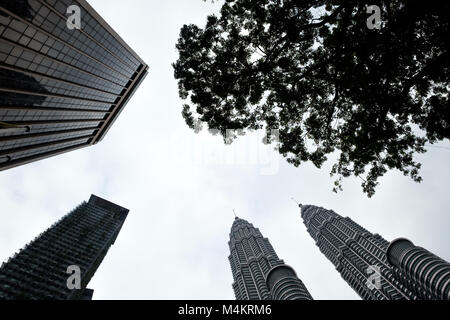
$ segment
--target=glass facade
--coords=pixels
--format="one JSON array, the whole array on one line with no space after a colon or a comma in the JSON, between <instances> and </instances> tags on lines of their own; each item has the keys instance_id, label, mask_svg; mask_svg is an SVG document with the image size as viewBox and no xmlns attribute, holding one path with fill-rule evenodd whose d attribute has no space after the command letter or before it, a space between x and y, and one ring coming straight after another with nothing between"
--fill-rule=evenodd
<instances>
[{"instance_id":1,"label":"glass facade","mask_svg":"<svg viewBox=\"0 0 450 320\"><path fill-rule=\"evenodd\" d=\"M84 0L3 0L0 4L0 170L2 170L96 143L102 139L133 93L147 74L148 67ZM67 8L75 4L81 8L81 29L68 29L67 24Z\"/></svg>"},{"instance_id":2,"label":"glass facade","mask_svg":"<svg viewBox=\"0 0 450 320\"><path fill-rule=\"evenodd\" d=\"M0 299L31 299L35 300L52 299L62 300L71 299L91 299L93 291L85 288L117 237L128 214L128 210L96 196L92 195L89 202L84 202L40 235L0 267ZM81 289L70 289L67 284L71 275L68 271L69 266L78 266L80 270Z\"/></svg>"}]
</instances>

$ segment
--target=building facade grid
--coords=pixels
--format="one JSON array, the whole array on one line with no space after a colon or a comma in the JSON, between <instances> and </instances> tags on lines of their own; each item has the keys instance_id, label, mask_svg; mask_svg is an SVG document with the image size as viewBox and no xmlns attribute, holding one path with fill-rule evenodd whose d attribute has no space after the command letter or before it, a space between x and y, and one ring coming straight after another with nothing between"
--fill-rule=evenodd
<instances>
[{"instance_id":1,"label":"building facade grid","mask_svg":"<svg viewBox=\"0 0 450 320\"><path fill-rule=\"evenodd\" d=\"M101 140L147 74L148 67L137 55L94 10L85 0L3 0L0 4L0 171L65 152L95 144ZM72 5L77 5L81 10L82 28L70 30L67 26L67 8Z\"/></svg>"},{"instance_id":2,"label":"building facade grid","mask_svg":"<svg viewBox=\"0 0 450 320\"><path fill-rule=\"evenodd\" d=\"M38 236L1 266L0 271L0 299L22 299L41 300L52 299L56 300L81 299L86 287L111 246L115 241L128 214L128 210L96 196L92 195L89 202L84 202L45 231ZM67 271L69 266L76 266L80 268L81 274L81 289L73 290L67 286L67 281L70 275Z\"/></svg>"}]
</instances>

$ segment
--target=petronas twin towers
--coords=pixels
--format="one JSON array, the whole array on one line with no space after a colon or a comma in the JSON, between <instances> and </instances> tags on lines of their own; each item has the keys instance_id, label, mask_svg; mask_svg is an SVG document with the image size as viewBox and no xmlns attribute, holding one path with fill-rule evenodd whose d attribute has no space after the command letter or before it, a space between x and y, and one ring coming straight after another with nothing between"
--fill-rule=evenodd
<instances>
[{"instance_id":1,"label":"petronas twin towers","mask_svg":"<svg viewBox=\"0 0 450 320\"><path fill-rule=\"evenodd\" d=\"M400 238L390 243L379 235L371 233L347 217L343 218L333 211L310 205L301 206L301 215L309 233L322 253L331 261L346 282L365 300L417 300L421 299L442 300L450 300L450 264L424 249L416 246L409 240ZM237 300L311 300L312 298L308 291L293 269L280 260L268 239L263 237L259 230L245 220L236 218L231 229L229 246L230 250L229 259L234 279L233 288Z\"/></svg>"},{"instance_id":2,"label":"petronas twin towers","mask_svg":"<svg viewBox=\"0 0 450 320\"><path fill-rule=\"evenodd\" d=\"M365 300L450 300L450 264L424 249L416 246L409 240L401 238L390 243L379 235L371 233L347 217L343 218L333 211L319 207L306 205L301 207L301 215L309 233L322 253L331 261L346 282ZM86 287L117 237L128 214L129 210L96 196L92 195L89 201L83 203L38 237L0 267L0 299L92 299L93 291ZM229 260L234 278L233 289L237 300L313 300L305 285L297 276L293 268L285 264L278 256L267 238L264 238L260 230L247 221L236 217L231 229L229 245L230 251ZM69 288L69 270L72 266L78 268L79 288Z\"/></svg>"},{"instance_id":3,"label":"petronas twin towers","mask_svg":"<svg viewBox=\"0 0 450 320\"><path fill-rule=\"evenodd\" d=\"M298 279L293 269L280 260L267 238L263 238L261 232L250 223L242 219L236 218L231 229L229 246L231 253L229 257L234 280L233 287L235 294L237 300L266 300L270 299L287 300L311 300L312 298L302 281Z\"/></svg>"}]
</instances>

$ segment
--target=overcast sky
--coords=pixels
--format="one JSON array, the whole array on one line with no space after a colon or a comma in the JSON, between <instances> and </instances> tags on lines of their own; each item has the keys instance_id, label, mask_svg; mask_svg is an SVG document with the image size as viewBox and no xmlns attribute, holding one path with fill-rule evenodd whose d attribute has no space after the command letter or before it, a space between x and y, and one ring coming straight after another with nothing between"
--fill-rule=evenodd
<instances>
[{"instance_id":1,"label":"overcast sky","mask_svg":"<svg viewBox=\"0 0 450 320\"><path fill-rule=\"evenodd\" d=\"M148 76L102 142L95 146L6 171L0 173L0 258L2 262L93 193L131 210L119 236L88 286L94 289L94 299L234 299L231 270L227 259L229 232L234 218L232 210L258 227L271 242L279 256L294 268L315 299L359 299L317 247L306 230L298 208L290 198L294 197L303 203L322 206L352 219L373 233L378 233L390 241L398 237L405 237L450 261L449 229L450 223L449 206L450 150L434 148L421 157L423 182L418 184L397 172L391 172L383 178L375 196L369 200L362 192L359 179L348 179L344 184L344 191L338 194L331 192L333 180L329 176L331 161L321 171L309 164L296 168L288 164L273 151L260 143L263 134L257 133L239 139L233 146L224 146L220 137L203 134L197 135L186 126L181 114L182 102L179 98L171 64L178 58L175 46L182 24L194 23L204 27L207 15L218 11L222 1L213 4L199 0L90 0L89 2L100 14L150 66Z\"/></svg>"}]
</instances>

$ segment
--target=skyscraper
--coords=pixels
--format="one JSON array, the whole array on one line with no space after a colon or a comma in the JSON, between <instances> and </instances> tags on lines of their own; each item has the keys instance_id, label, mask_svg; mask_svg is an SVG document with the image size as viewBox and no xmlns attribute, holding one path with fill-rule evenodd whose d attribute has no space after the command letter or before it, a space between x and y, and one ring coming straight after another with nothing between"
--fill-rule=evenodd
<instances>
[{"instance_id":1,"label":"skyscraper","mask_svg":"<svg viewBox=\"0 0 450 320\"><path fill-rule=\"evenodd\" d=\"M297 278L294 270L279 259L268 239L263 237L260 231L247 221L236 217L231 229L229 245L230 251L229 261L231 266L234 281L233 286L234 292L237 300L266 300L270 299L279 300L312 300L311 296L301 280Z\"/></svg>"},{"instance_id":2,"label":"skyscraper","mask_svg":"<svg viewBox=\"0 0 450 320\"><path fill-rule=\"evenodd\" d=\"M395 274L387 259L386 254L389 242L377 234L371 233L347 217L343 218L333 211L314 206L304 205L301 209L301 214L308 231L322 252L334 265L343 278L363 299L374 300L399 300L420 299L424 297L419 289L414 291L404 285Z\"/></svg>"},{"instance_id":3,"label":"skyscraper","mask_svg":"<svg viewBox=\"0 0 450 320\"><path fill-rule=\"evenodd\" d=\"M84 202L40 235L0 267L0 299L32 299L40 300L53 299L57 300L82 299L91 299L94 291L86 287L117 237L128 214L129 210L96 196L92 195L89 202ZM79 272L79 287L76 286L76 279L71 279L72 275L76 277L77 268Z\"/></svg>"},{"instance_id":4,"label":"skyscraper","mask_svg":"<svg viewBox=\"0 0 450 320\"><path fill-rule=\"evenodd\" d=\"M17 166L95 144L103 138L147 74L148 67L138 56L96 12L85 0L1 0L0 5L0 171ZM74 7L79 9L80 30L69 23L74 15L78 14Z\"/></svg>"},{"instance_id":5,"label":"skyscraper","mask_svg":"<svg viewBox=\"0 0 450 320\"><path fill-rule=\"evenodd\" d=\"M394 269L394 273L399 279L402 282L413 291L424 293L420 296L425 299L442 300L450 300L450 264L423 248L416 246L410 241L402 237L391 242L387 250L387 259Z\"/></svg>"}]
</instances>

